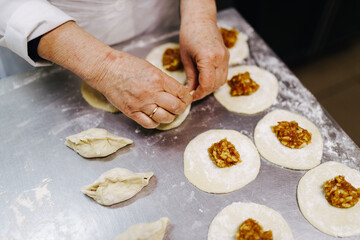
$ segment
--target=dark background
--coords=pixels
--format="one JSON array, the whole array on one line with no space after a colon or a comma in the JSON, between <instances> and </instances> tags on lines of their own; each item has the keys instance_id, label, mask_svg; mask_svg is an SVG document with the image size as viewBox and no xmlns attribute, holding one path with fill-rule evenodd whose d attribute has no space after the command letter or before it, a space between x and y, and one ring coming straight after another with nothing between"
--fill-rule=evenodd
<instances>
[{"instance_id":1,"label":"dark background","mask_svg":"<svg viewBox=\"0 0 360 240\"><path fill-rule=\"evenodd\" d=\"M217 0L218 11L225 8L234 7L251 24L256 31L279 56L288 66L292 67L298 65L327 53L339 50L349 44L360 35L360 1L356 0L296 0L292 1L286 0L261 0L253 1L249 0L245 1L241 0Z\"/></svg>"}]
</instances>

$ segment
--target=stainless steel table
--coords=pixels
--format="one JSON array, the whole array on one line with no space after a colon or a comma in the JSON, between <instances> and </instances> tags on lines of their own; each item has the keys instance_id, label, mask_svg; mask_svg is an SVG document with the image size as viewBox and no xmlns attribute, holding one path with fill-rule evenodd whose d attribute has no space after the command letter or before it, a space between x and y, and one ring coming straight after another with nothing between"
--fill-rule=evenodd
<instances>
[{"instance_id":1,"label":"stainless steel table","mask_svg":"<svg viewBox=\"0 0 360 240\"><path fill-rule=\"evenodd\" d=\"M250 56L246 64L255 64L275 74L279 80L280 91L275 104L265 112L250 116L242 115L229 112L211 96L193 104L190 115L179 128L165 132L144 129L122 114L112 114L92 108L82 99L80 91L81 80L68 71L57 66L37 69L28 73L5 78L0 81L0 172L0 239L111 239L134 223L154 221L164 216L170 217L171 223L165 239L179 240L206 239L209 225L215 215L228 204L237 201L253 202L266 205L281 213L291 227L294 237L299 240L318 239L335 239L320 232L309 224L298 209L296 197L297 183L306 171L297 171L281 168L261 159L261 167L258 177L244 188L229 194L210 194L200 191L187 181L183 173L183 152L188 142L197 135L209 129L235 129L252 139L255 125L266 113L278 108L285 109L304 115L316 124L320 130L324 140L324 152L322 162L331 160L340 162L360 171L359 161L360 150L331 117L327 114L314 97L300 82L235 10L229 9L219 13L219 21L242 31L249 37ZM151 180L149 185L133 198L125 202L108 207L101 206L80 192L81 186L93 182L100 174L114 167L123 167L135 171L152 171L156 174ZM125 148L106 158L92 159L84 159L63 144L66 137L92 127L104 128L111 132L134 140L134 144ZM151 48L165 42L178 40L178 32L174 29L143 36L114 47L144 58Z\"/></svg>"}]
</instances>

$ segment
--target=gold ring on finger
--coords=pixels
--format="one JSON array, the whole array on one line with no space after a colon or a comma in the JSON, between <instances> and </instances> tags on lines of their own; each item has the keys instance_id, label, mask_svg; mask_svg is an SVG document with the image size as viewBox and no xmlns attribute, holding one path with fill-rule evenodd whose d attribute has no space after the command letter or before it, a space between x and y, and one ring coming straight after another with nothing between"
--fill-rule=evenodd
<instances>
[{"instance_id":1,"label":"gold ring on finger","mask_svg":"<svg viewBox=\"0 0 360 240\"><path fill-rule=\"evenodd\" d=\"M149 116L149 118L152 118L154 114L155 114L159 107L160 106L156 106L152 112Z\"/></svg>"}]
</instances>

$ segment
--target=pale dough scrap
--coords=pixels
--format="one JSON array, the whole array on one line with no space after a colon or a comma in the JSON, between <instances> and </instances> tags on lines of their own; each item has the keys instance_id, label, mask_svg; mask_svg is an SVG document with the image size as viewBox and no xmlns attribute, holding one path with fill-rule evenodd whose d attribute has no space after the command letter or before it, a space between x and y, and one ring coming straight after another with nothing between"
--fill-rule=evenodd
<instances>
[{"instance_id":1,"label":"pale dough scrap","mask_svg":"<svg viewBox=\"0 0 360 240\"><path fill-rule=\"evenodd\" d=\"M162 58L163 54L167 48L179 48L179 44L175 43L166 43L161 45L160 45L152 49L148 55L146 56L146 60L164 72L168 75L175 79L182 84L185 84L186 80L186 76L185 71L184 69L173 71L169 71L164 68L162 62Z\"/></svg>"},{"instance_id":2,"label":"pale dough scrap","mask_svg":"<svg viewBox=\"0 0 360 240\"><path fill-rule=\"evenodd\" d=\"M153 172L137 173L131 171L127 169L121 168L114 168L104 173L95 181L91 184L82 187L81 190L82 192L92 198L100 204L105 205L110 205L118 203L129 199L139 192L142 188L148 185L150 179L153 175Z\"/></svg>"},{"instance_id":3,"label":"pale dough scrap","mask_svg":"<svg viewBox=\"0 0 360 240\"><path fill-rule=\"evenodd\" d=\"M154 222L148 223L141 223L135 224L131 226L123 233L115 237L113 240L162 240L165 234L167 226L171 223L170 222L169 218L165 217L164 217Z\"/></svg>"},{"instance_id":4,"label":"pale dough scrap","mask_svg":"<svg viewBox=\"0 0 360 240\"><path fill-rule=\"evenodd\" d=\"M133 143L133 141L129 139L118 136L110 133L104 129L98 128L92 128L74 135L72 135L66 138L65 145L71 148L82 156L86 158L103 157L107 156L115 152L119 149L129 144Z\"/></svg>"},{"instance_id":5,"label":"pale dough scrap","mask_svg":"<svg viewBox=\"0 0 360 240\"><path fill-rule=\"evenodd\" d=\"M260 157L254 145L250 139L239 132L232 130L209 130L199 135L189 142L184 153L184 174L190 182L198 188L206 192L213 193L227 193L237 190L254 180L258 174L260 167ZM231 142L239 153L242 162L230 167L220 168L216 165L213 162L209 156L208 149L213 143L217 142L225 138Z\"/></svg>"},{"instance_id":6,"label":"pale dough scrap","mask_svg":"<svg viewBox=\"0 0 360 240\"><path fill-rule=\"evenodd\" d=\"M229 80L235 75L242 73L249 72L252 79L259 84L258 90L252 94L247 96L230 96L230 87L227 82L217 90L214 93L215 98L228 110L234 112L246 114L253 114L261 112L268 108L275 102L278 92L278 81L276 77L271 73L263 69L256 66L245 65L243 66L234 67L228 69L228 75L227 79Z\"/></svg>"},{"instance_id":7,"label":"pale dough scrap","mask_svg":"<svg viewBox=\"0 0 360 240\"><path fill-rule=\"evenodd\" d=\"M243 222L249 218L251 218L258 222L263 228L264 232L265 231L271 230L273 234L273 240L292 240L293 238L292 232L284 218L276 211L270 208L260 204L252 203L234 202L226 207L217 214L211 223L209 228L208 235L208 240L234 240L239 227Z\"/></svg>"},{"instance_id":8,"label":"pale dough scrap","mask_svg":"<svg viewBox=\"0 0 360 240\"><path fill-rule=\"evenodd\" d=\"M277 165L279 165L289 169L304 170L310 169L320 164L323 152L323 140L319 130L311 121L300 115L284 110L274 110L266 115L258 122L254 132L254 139L256 147L262 156L267 160ZM272 131L271 126L277 125L279 121L296 121L299 125L301 127L309 131L312 135L311 143L300 149L292 149L281 144Z\"/></svg>"},{"instance_id":9,"label":"pale dough scrap","mask_svg":"<svg viewBox=\"0 0 360 240\"><path fill-rule=\"evenodd\" d=\"M161 124L156 128L159 130L169 130L177 127L181 125L184 120L185 120L189 113L190 112L191 104L185 109L184 113L181 114L176 116L174 120L170 123L166 124Z\"/></svg>"},{"instance_id":10,"label":"pale dough scrap","mask_svg":"<svg viewBox=\"0 0 360 240\"><path fill-rule=\"evenodd\" d=\"M84 81L82 82L81 91L82 95L88 104L95 108L114 113L119 112L119 110L114 106L106 99L104 95L103 95L98 91L91 87L86 83Z\"/></svg>"},{"instance_id":11,"label":"pale dough scrap","mask_svg":"<svg viewBox=\"0 0 360 240\"><path fill-rule=\"evenodd\" d=\"M297 190L297 197L299 208L306 219L315 227L322 232L335 237L350 237L360 234L360 204L359 202L354 206L350 208L339 208L331 206L325 198L323 183L339 175L344 175L346 180L356 188L360 188L360 172L345 165L334 161L330 161L324 163L309 171L303 176L299 182Z\"/></svg>"}]
</instances>

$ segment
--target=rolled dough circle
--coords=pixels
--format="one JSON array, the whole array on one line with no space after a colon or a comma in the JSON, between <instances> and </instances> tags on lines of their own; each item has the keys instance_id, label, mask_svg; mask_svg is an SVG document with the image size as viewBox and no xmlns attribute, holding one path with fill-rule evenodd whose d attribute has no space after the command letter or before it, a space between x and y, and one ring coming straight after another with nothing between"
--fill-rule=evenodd
<instances>
[{"instance_id":1,"label":"rolled dough circle","mask_svg":"<svg viewBox=\"0 0 360 240\"><path fill-rule=\"evenodd\" d=\"M167 71L163 66L162 62L162 58L163 54L167 48L179 48L179 44L175 43L166 43L161 45L160 45L152 49L148 55L146 56L146 60L156 67L163 71L164 72L168 75L175 79L182 84L185 84L186 80L186 75L184 69L180 70L172 71Z\"/></svg>"},{"instance_id":2,"label":"rolled dough circle","mask_svg":"<svg viewBox=\"0 0 360 240\"><path fill-rule=\"evenodd\" d=\"M230 96L230 87L227 82L216 91L214 93L215 98L228 110L234 112L246 114L254 114L263 111L271 106L274 102L277 96L278 92L278 82L276 77L271 73L267 71L256 66L244 65L246 66L241 66L229 68L228 73L228 80L239 73L249 72L251 78L260 85L259 89L251 95L245 96Z\"/></svg>"},{"instance_id":3,"label":"rolled dough circle","mask_svg":"<svg viewBox=\"0 0 360 240\"><path fill-rule=\"evenodd\" d=\"M262 226L264 231L272 230L273 235L273 239L280 240L292 240L293 238L292 232L284 218L276 211L266 206L254 203L250 203L234 202L226 207L217 214L211 223L209 228L208 235L208 240L234 240L239 227L245 220L251 218L258 222Z\"/></svg>"},{"instance_id":4,"label":"rolled dough circle","mask_svg":"<svg viewBox=\"0 0 360 240\"><path fill-rule=\"evenodd\" d=\"M184 173L189 182L201 190L211 193L227 193L237 190L254 180L258 174L260 167L260 157L254 145L250 139L242 134L234 130L209 130L199 135L189 142L184 153ZM231 167L220 168L213 163L208 153L208 149L213 143L217 142L225 138L233 144L240 155L241 162Z\"/></svg>"},{"instance_id":5,"label":"rolled dough circle","mask_svg":"<svg viewBox=\"0 0 360 240\"><path fill-rule=\"evenodd\" d=\"M359 202L354 206L350 208L339 208L331 206L325 198L325 195L322 187L323 183L339 175L345 176L345 180L352 184L356 188L360 188L360 172L337 162L331 161L322 164L306 173L299 182L297 190L297 197L299 208L306 219L315 227L322 232L335 237L348 237L358 235L360 234L360 204Z\"/></svg>"},{"instance_id":6,"label":"rolled dough circle","mask_svg":"<svg viewBox=\"0 0 360 240\"><path fill-rule=\"evenodd\" d=\"M323 151L323 141L320 133L318 129L311 121L300 115L284 110L275 110L264 116L258 123L254 132L254 139L256 147L262 156L267 160L273 163L290 169L305 170L310 169L320 164ZM296 121L299 125L301 127L309 131L312 135L311 143L300 149L292 149L281 144L272 131L271 126L277 125L279 121Z\"/></svg>"},{"instance_id":7,"label":"rolled dough circle","mask_svg":"<svg viewBox=\"0 0 360 240\"><path fill-rule=\"evenodd\" d=\"M84 81L82 82L81 91L82 95L86 102L93 107L99 109L106 111L115 113L120 111L114 106L106 99L104 95L103 95L98 91L91 87L86 83Z\"/></svg>"},{"instance_id":8,"label":"rolled dough circle","mask_svg":"<svg viewBox=\"0 0 360 240\"><path fill-rule=\"evenodd\" d=\"M161 124L156 128L159 130L169 130L177 127L181 125L182 123L187 117L190 111L191 105L191 104L185 109L184 113L181 114L175 117L174 121L170 122L172 123L165 124Z\"/></svg>"}]
</instances>

